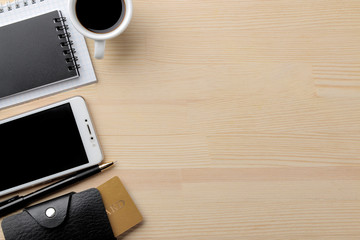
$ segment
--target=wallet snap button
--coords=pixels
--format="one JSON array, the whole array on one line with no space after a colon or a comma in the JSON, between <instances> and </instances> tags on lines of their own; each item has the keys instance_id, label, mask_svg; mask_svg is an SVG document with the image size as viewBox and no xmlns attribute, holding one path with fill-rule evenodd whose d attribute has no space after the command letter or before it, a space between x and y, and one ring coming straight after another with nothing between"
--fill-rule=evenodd
<instances>
[{"instance_id":1,"label":"wallet snap button","mask_svg":"<svg viewBox=\"0 0 360 240\"><path fill-rule=\"evenodd\" d=\"M53 207L49 207L51 208L46 209L45 213L48 218L51 218L55 216L56 211Z\"/></svg>"}]
</instances>

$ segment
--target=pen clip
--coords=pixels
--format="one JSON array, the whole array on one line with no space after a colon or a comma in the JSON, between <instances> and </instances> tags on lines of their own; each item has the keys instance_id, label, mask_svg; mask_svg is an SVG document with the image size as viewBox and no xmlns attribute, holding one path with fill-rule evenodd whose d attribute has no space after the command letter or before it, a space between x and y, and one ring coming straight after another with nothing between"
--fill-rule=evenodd
<instances>
[{"instance_id":1,"label":"pen clip","mask_svg":"<svg viewBox=\"0 0 360 240\"><path fill-rule=\"evenodd\" d=\"M4 201L0 202L0 207L1 207L9 203L11 203L11 202L16 200L20 198L20 196L18 195L15 196L10 198Z\"/></svg>"}]
</instances>

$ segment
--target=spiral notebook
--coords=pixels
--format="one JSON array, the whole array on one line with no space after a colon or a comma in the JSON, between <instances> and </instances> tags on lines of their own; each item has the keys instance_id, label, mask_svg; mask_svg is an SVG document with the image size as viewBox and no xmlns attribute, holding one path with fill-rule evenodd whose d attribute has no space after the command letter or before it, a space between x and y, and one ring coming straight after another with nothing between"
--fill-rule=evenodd
<instances>
[{"instance_id":1,"label":"spiral notebook","mask_svg":"<svg viewBox=\"0 0 360 240\"><path fill-rule=\"evenodd\" d=\"M77 32L69 21L65 21L68 15L67 4L67 0L20 0L0 6L0 108L6 107L24 102L91 83L96 82L96 78L87 47L83 36Z\"/></svg>"},{"instance_id":2,"label":"spiral notebook","mask_svg":"<svg viewBox=\"0 0 360 240\"><path fill-rule=\"evenodd\" d=\"M6 97L50 85L62 81L64 81L79 77L79 70L69 36L66 29L63 18L60 11L52 11L52 12L11 24L4 26L0 28L0 48L1 52L0 63L0 98Z\"/></svg>"}]
</instances>

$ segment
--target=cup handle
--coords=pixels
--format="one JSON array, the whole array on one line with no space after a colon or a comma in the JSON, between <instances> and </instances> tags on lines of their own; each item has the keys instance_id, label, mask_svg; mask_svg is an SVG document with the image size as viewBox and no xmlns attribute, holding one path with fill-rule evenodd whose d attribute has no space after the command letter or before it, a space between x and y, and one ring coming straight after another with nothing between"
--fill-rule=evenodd
<instances>
[{"instance_id":1,"label":"cup handle","mask_svg":"<svg viewBox=\"0 0 360 240\"><path fill-rule=\"evenodd\" d=\"M95 40L95 58L98 59L102 59L104 57L105 47L105 40Z\"/></svg>"}]
</instances>

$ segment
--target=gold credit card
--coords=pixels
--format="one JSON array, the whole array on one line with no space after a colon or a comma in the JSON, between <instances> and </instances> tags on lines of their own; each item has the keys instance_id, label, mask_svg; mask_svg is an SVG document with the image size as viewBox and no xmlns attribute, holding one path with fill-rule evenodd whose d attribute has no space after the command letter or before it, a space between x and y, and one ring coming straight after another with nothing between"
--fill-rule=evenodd
<instances>
[{"instance_id":1,"label":"gold credit card","mask_svg":"<svg viewBox=\"0 0 360 240\"><path fill-rule=\"evenodd\" d=\"M115 237L119 236L123 233L141 222L144 219L120 180L118 177L113 177L108 181L101 185L97 188L101 194L106 211Z\"/></svg>"}]
</instances>

